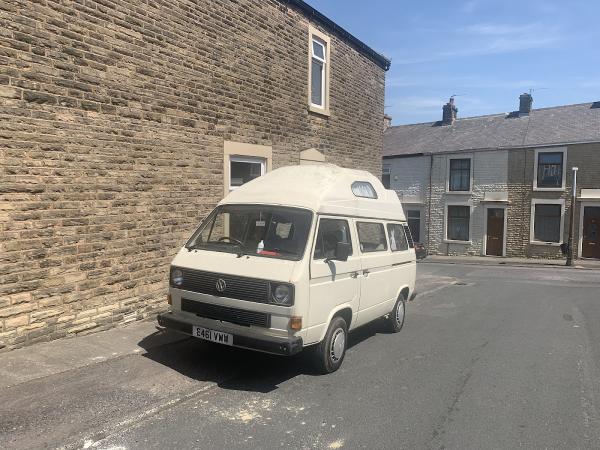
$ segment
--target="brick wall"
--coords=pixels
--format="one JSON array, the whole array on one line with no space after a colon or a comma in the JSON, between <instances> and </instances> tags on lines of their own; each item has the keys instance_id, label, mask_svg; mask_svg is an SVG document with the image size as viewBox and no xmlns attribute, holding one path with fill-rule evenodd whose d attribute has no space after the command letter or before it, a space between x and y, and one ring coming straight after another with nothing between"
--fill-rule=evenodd
<instances>
[{"instance_id":1,"label":"brick wall","mask_svg":"<svg viewBox=\"0 0 600 450\"><path fill-rule=\"evenodd\" d=\"M149 4L132 1L3 1L0 6L0 346L10 348L69 335L92 332L151 315L164 308L169 260L202 218L223 196L223 140L272 145L274 167L298 163L300 151L313 147L323 152L329 162L370 171L380 176L385 71L330 30L319 28L331 36L330 118L307 112L308 66L308 20L301 13L276 1L156 1Z\"/></svg>"}]
</instances>

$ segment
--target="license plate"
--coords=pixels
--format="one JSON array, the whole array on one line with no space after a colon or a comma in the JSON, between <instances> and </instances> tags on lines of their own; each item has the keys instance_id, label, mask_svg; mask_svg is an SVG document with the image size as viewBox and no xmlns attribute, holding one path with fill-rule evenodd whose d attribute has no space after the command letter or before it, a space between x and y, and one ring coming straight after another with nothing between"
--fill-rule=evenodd
<instances>
[{"instance_id":1,"label":"license plate","mask_svg":"<svg viewBox=\"0 0 600 450\"><path fill-rule=\"evenodd\" d=\"M202 339L209 341L232 346L233 344L233 335L231 334L213 330L197 326L193 326L193 336Z\"/></svg>"}]
</instances>

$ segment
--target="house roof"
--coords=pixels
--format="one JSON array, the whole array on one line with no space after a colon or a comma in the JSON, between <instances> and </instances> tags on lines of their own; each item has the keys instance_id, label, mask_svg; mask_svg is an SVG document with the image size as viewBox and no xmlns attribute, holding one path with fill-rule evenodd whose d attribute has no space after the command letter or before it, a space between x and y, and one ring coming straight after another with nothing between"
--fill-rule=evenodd
<instances>
[{"instance_id":1,"label":"house roof","mask_svg":"<svg viewBox=\"0 0 600 450\"><path fill-rule=\"evenodd\" d=\"M342 168L332 164L316 164L281 167L242 185L227 195L219 204L264 204L306 208L318 213L370 218L404 221L405 217L400 201L395 191L386 189L378 178L366 171ZM357 181L369 182L376 192L377 198L358 197L353 193L352 184Z\"/></svg>"},{"instance_id":2,"label":"house roof","mask_svg":"<svg viewBox=\"0 0 600 450\"><path fill-rule=\"evenodd\" d=\"M389 127L384 134L384 157L484 149L528 147L600 141L600 102L536 109L532 110L530 114L520 116L517 112L459 119L452 125L443 125L439 122L433 122Z\"/></svg>"},{"instance_id":3,"label":"house roof","mask_svg":"<svg viewBox=\"0 0 600 450\"><path fill-rule=\"evenodd\" d=\"M279 0L284 3L288 3L295 6L309 17L317 21L327 28L328 28L335 32L355 46L360 52L364 54L386 71L391 67L391 60L382 55L354 36L343 28L302 0Z\"/></svg>"}]
</instances>

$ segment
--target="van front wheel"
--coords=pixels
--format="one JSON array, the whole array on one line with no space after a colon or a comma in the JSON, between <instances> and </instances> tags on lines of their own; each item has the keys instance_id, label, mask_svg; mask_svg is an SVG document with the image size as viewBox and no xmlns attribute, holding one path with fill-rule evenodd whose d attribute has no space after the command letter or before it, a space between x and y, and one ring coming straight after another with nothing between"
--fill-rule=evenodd
<instances>
[{"instance_id":1,"label":"van front wheel","mask_svg":"<svg viewBox=\"0 0 600 450\"><path fill-rule=\"evenodd\" d=\"M400 331L403 327L405 318L405 313L406 299L404 295L405 294L401 294L398 299L393 309L389 314L387 320L388 328L391 332L396 333Z\"/></svg>"},{"instance_id":2,"label":"van front wheel","mask_svg":"<svg viewBox=\"0 0 600 450\"><path fill-rule=\"evenodd\" d=\"M348 334L346 321L341 317L334 317L330 324L324 339L315 347L315 364L319 372L326 374L338 370L342 363L346 352Z\"/></svg>"}]
</instances>

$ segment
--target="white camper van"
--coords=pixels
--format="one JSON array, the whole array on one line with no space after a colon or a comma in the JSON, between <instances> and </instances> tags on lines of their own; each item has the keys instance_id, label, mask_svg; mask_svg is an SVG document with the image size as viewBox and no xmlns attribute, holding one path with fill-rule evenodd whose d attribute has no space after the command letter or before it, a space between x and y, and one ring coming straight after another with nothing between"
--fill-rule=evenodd
<instances>
[{"instance_id":1,"label":"white camper van","mask_svg":"<svg viewBox=\"0 0 600 450\"><path fill-rule=\"evenodd\" d=\"M161 326L217 343L283 355L291 355L311 346L321 372L333 372L340 367L346 351L348 331L384 316L392 332L400 331L404 322L406 300L413 295L416 267L413 244L400 201L394 191L386 190L378 179L367 172L340 168L334 165L285 166L251 181L233 191L214 209L175 257L170 270L170 311L157 317Z\"/></svg>"}]
</instances>

